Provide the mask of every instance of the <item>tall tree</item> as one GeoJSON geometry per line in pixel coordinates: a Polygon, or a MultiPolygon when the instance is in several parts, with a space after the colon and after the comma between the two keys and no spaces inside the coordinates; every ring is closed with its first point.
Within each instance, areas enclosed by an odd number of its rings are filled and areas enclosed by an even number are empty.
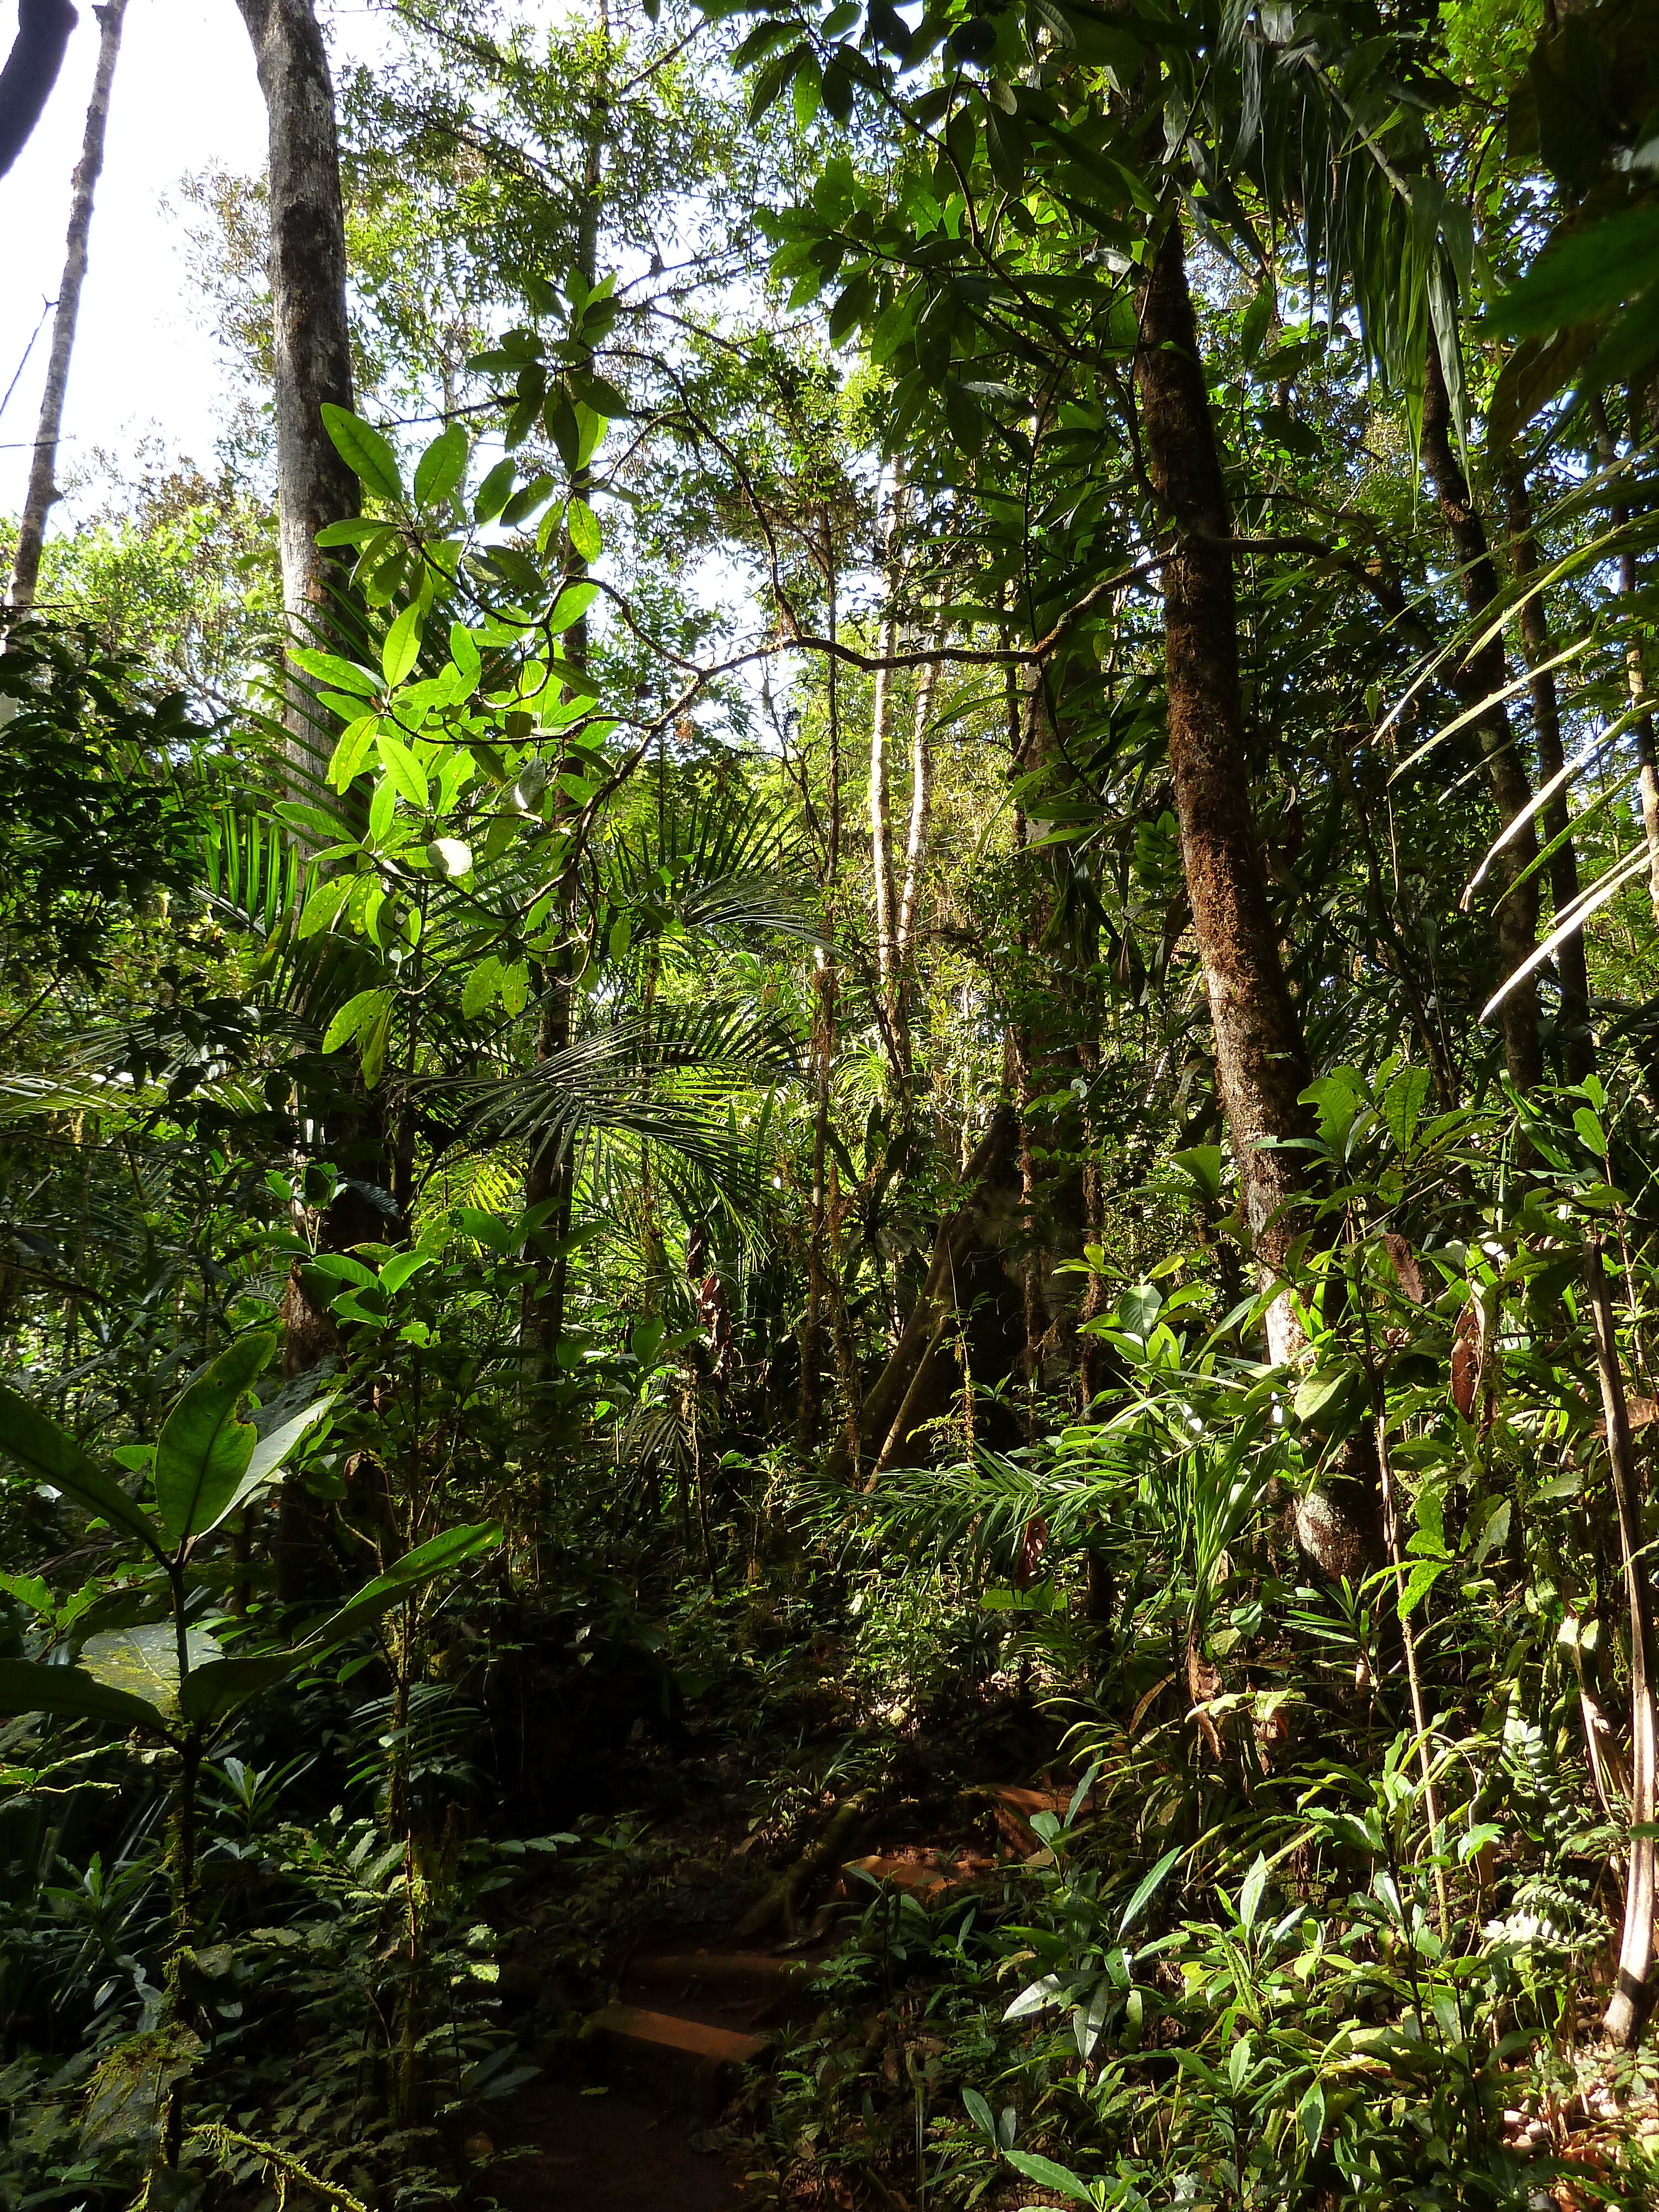
{"type": "MultiPolygon", "coordinates": [[[[269,277],[272,305],[278,511],[283,599],[290,644],[329,629],[329,562],[316,544],[318,532],[358,512],[358,483],[327,434],[321,410],[325,403],[349,410],[353,390],[347,302],[347,264],[334,91],[321,31],[311,0],[237,0],[251,38],[269,121],[269,277]]],[[[291,759],[302,777],[312,765],[317,744],[311,714],[295,690],[288,708],[291,759]]]]}
{"type": "Polygon", "coordinates": [[[52,339],[35,444],[15,557],[9,598],[13,617],[26,613],[34,602],[46,520],[58,497],[56,466],[80,301],[85,277],[95,186],[101,170],[113,76],[119,49],[126,0],[109,0],[96,9],[101,27],[99,56],[86,117],[82,154],[74,173],[65,263],[54,316],[52,339]]]}
{"type": "Polygon", "coordinates": [[[0,75],[0,176],[11,167],[35,128],[59,74],[70,36],[79,17],[69,0],[19,0],[17,34],[0,75]]]}

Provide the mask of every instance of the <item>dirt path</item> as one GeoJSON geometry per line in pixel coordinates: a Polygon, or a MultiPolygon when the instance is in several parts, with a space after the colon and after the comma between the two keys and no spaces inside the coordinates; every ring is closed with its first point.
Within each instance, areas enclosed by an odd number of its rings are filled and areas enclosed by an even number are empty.
{"type": "Polygon", "coordinates": [[[745,2201],[741,2174],[726,2155],[698,2154],[690,2139],[696,2123],[647,2092],[619,2088],[587,2093],[574,2081],[553,2081],[532,2086],[516,2100],[511,2130],[504,2132],[498,2148],[521,2154],[499,2157],[489,2168],[489,2187],[506,2212],[739,2212],[745,2201]]]}

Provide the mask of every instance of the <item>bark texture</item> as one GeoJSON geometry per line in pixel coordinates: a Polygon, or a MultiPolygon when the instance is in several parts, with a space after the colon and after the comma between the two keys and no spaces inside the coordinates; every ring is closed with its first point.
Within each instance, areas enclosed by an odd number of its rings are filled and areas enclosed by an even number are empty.
{"type": "MultiPolygon", "coordinates": [[[[353,397],[346,292],[347,269],[333,85],[312,0],[237,0],[252,44],[269,128],[270,280],[274,320],[275,410],[280,544],[285,614],[290,642],[305,643],[329,631],[330,563],[314,543],[319,530],[359,512],[357,481],[330,440],[319,410],[325,402],[349,410],[353,397]]],[[[291,690],[288,719],[290,757],[302,781],[319,773],[324,739],[296,688],[291,690]]]]}
{"type": "MultiPolygon", "coordinates": [[[[1555,677],[1547,665],[1553,656],[1548,620],[1541,591],[1532,591],[1521,607],[1520,625],[1528,662],[1540,789],[1559,776],[1565,764],[1555,677]]],[[[1578,1082],[1595,1069],[1595,1054],[1590,1024],[1589,982],[1583,933],[1576,929],[1562,940],[1555,957],[1560,992],[1559,1031],[1564,1069],[1569,1082],[1578,1082]]],[[[1547,846],[1553,847],[1547,866],[1554,915],[1559,922],[1579,895],[1579,878],[1565,784],[1541,810],[1547,846]]],[[[1539,564],[1529,499],[1523,473],[1516,466],[1505,477],[1511,561],[1516,581],[1524,586],[1535,576],[1539,564]]]]}
{"type": "Polygon", "coordinates": [[[1140,299],[1140,343],[1135,366],[1149,474],[1170,532],[1164,580],[1170,755],[1187,885],[1212,1021],[1218,1085],[1256,1253],[1269,1271],[1280,1266],[1297,1228],[1302,1155],[1266,1149],[1278,1140],[1310,1134],[1312,1124],[1298,1097],[1311,1078],[1300,1027],[1284,974],[1252,813],[1239,675],[1231,520],[1200,362],[1179,222],[1171,222],[1140,299]]]}
{"type": "MultiPolygon", "coordinates": [[[[1452,443],[1450,404],[1436,344],[1427,347],[1420,449],[1459,562],[1462,594],[1468,614],[1479,618],[1498,597],[1498,581],[1486,529],[1452,443]]],[[[1500,694],[1507,678],[1500,632],[1456,667],[1455,681],[1464,711],[1476,710],[1474,720],[1500,823],[1506,830],[1531,803],[1530,781],[1500,694]]],[[[1534,827],[1529,820],[1498,855],[1498,944],[1505,975],[1522,967],[1535,948],[1539,902],[1536,875],[1522,879],[1538,855],[1534,827]]],[[[1501,1009],[1505,1060],[1510,1078],[1522,1091],[1535,1088],[1543,1073],[1535,974],[1510,988],[1501,1009]]]]}
{"type": "Polygon", "coordinates": [[[9,597],[12,616],[24,615],[34,602],[46,520],[58,495],[55,471],[80,300],[85,277],[95,187],[101,171],[111,94],[127,0],[109,0],[96,10],[100,24],[100,52],[86,117],[82,155],[74,173],[64,267],[53,320],[52,345],[35,445],[19,531],[9,597]]]}
{"type": "Polygon", "coordinates": [[[20,0],[17,33],[3,68],[0,68],[0,177],[9,170],[32,135],[58,76],[70,36],[79,17],[69,0],[20,0]]]}

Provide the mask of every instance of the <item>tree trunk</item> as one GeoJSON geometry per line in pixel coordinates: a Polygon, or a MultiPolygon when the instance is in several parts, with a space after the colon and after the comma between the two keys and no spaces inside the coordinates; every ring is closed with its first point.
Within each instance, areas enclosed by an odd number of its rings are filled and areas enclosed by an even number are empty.
{"type": "MultiPolygon", "coordinates": [[[[1421,453],[1455,550],[1465,608],[1471,618],[1480,618],[1498,597],[1498,581],[1485,528],[1452,444],[1450,404],[1437,346],[1431,341],[1427,349],[1421,434],[1421,453]]],[[[1532,795],[1528,774],[1501,697],[1507,677],[1501,635],[1496,632],[1477,653],[1458,664],[1454,682],[1465,711],[1476,710],[1474,722],[1500,823],[1506,830],[1529,805],[1532,795]]],[[[1497,939],[1506,977],[1522,968],[1535,949],[1539,901],[1536,875],[1520,880],[1538,856],[1535,832],[1529,820],[1499,854],[1497,939]]],[[[1508,992],[1501,1011],[1506,1066],[1518,1089],[1531,1091],[1542,1079],[1536,975],[1529,975],[1508,992]]]]}
{"type": "Polygon", "coordinates": [[[101,28],[99,56],[86,116],[82,155],[74,173],[64,266],[54,317],[52,345],[35,445],[16,546],[9,598],[13,618],[27,613],[34,601],[47,516],[57,498],[56,465],[80,299],[85,276],[95,186],[101,171],[112,80],[121,39],[126,0],[108,0],[96,9],[101,28]]]}
{"type": "MultiPolygon", "coordinates": [[[[1239,676],[1231,522],[1200,361],[1178,218],[1171,222],[1140,297],[1140,343],[1135,365],[1151,479],[1171,531],[1164,572],[1170,755],[1185,875],[1213,1025],[1218,1083],[1255,1253],[1267,1274],[1280,1267],[1299,1223],[1303,1154],[1267,1149],[1279,1140],[1309,1135],[1312,1124],[1298,1097],[1311,1078],[1305,1048],[1284,974],[1252,815],[1239,676]]],[[[1277,1360],[1291,1347],[1283,1300],[1269,1321],[1270,1349],[1277,1360]]]]}
{"type": "Polygon", "coordinates": [[[911,1063],[909,1015],[910,985],[919,921],[921,878],[926,854],[931,808],[933,759],[930,728],[939,665],[934,660],[924,666],[917,694],[911,742],[911,792],[902,887],[899,903],[890,1017],[890,1024],[908,1079],[911,1063]]]}
{"type": "MultiPolygon", "coordinates": [[[[358,483],[327,434],[320,411],[324,402],[350,410],[353,398],[346,293],[347,266],[333,89],[323,40],[311,0],[237,0],[252,43],[269,125],[270,281],[273,306],[277,487],[283,599],[289,644],[329,641],[331,565],[314,543],[319,529],[358,513],[358,483]]],[[[295,678],[289,685],[288,719],[289,760],[300,787],[316,782],[323,769],[325,744],[307,691],[295,678]]]]}
{"type": "MultiPolygon", "coordinates": [[[[878,645],[879,665],[874,678],[870,746],[869,795],[878,988],[884,1008],[890,1008],[896,952],[896,896],[887,757],[893,682],[890,664],[896,653],[898,637],[897,600],[901,581],[897,566],[897,549],[904,520],[905,485],[902,459],[896,462],[886,529],[884,586],[887,604],[878,645]]],[[[890,1036],[896,1080],[902,1080],[896,1045],[890,1036]]]]}
{"type": "MultiPolygon", "coordinates": [[[[825,865],[825,944],[815,954],[813,1041],[815,1076],[812,1171],[807,1261],[808,1298],[801,1339],[801,1373],[797,1418],[798,1443],[805,1452],[817,1427],[822,1400],[821,1352],[826,1285],[825,1250],[828,1224],[826,1176],[837,984],[836,965],[832,950],[836,917],[842,835],[841,769],[837,662],[832,652],[828,659],[828,815],[825,865]]],[[[821,514],[823,563],[826,583],[827,635],[833,645],[838,625],[837,567],[832,518],[827,506],[821,514]]]]}
{"type": "Polygon", "coordinates": [[[1600,1239],[1592,1236],[1586,1244],[1586,1277],[1596,1344],[1597,1364],[1619,1522],[1629,1610],[1632,1715],[1631,1820],[1632,1825],[1625,1918],[1616,1985],[1603,2018],[1609,2039],[1634,2045],[1648,2010],[1647,1978],[1653,1954],[1656,1857],[1656,1738],[1654,1625],[1644,1553],[1641,1506],[1611,1302],[1600,1239]]]}
{"type": "MultiPolygon", "coordinates": [[[[597,24],[602,43],[599,81],[589,120],[584,161],[583,194],[575,241],[574,265],[590,291],[597,280],[599,242],[603,205],[604,157],[610,118],[608,0],[599,0],[597,24]]],[[[561,1250],[552,1257],[534,1254],[535,1279],[525,1288],[524,1335],[534,1346],[543,1379],[556,1377],[558,1349],[563,1333],[568,1289],[569,1256],[561,1250]]],[[[552,1200],[546,1232],[562,1246],[570,1235],[574,1197],[575,1151],[568,1132],[559,1140],[532,1152],[526,1167],[524,1191],[526,1209],[552,1200]]],[[[538,1057],[544,1061],[557,1056],[573,1042],[572,951],[567,944],[546,963],[538,1024],[538,1057]]],[[[585,612],[566,634],[566,653],[570,664],[585,677],[588,665],[589,622],[585,612]]],[[[566,536],[566,570],[574,581],[586,577],[588,565],[566,536]]],[[[569,495],[586,498],[593,480],[590,465],[571,473],[569,495]]],[[[567,933],[572,922],[569,892],[561,890],[560,913],[567,933]]]]}
{"type": "MultiPolygon", "coordinates": [[[[1305,1047],[1284,972],[1253,817],[1240,685],[1231,520],[1207,396],[1178,219],[1171,221],[1140,297],[1140,343],[1134,364],[1151,480],[1170,529],[1164,576],[1170,757],[1187,887],[1212,1021],[1218,1083],[1260,1276],[1268,1283],[1285,1268],[1295,1236],[1307,1225],[1304,1152],[1274,1149],[1282,1140],[1310,1135],[1313,1125],[1300,1095],[1311,1078],[1305,1047]]],[[[1381,1560],[1381,1504],[1375,1459],[1351,1454],[1296,1509],[1297,1535],[1327,1575],[1359,1574],[1381,1560]]],[[[1267,1353],[1275,1364],[1295,1355],[1303,1342],[1287,1294],[1274,1300],[1267,1316],[1267,1353]]]]}
{"type": "MultiPolygon", "coordinates": [[[[1633,633],[1626,645],[1627,685],[1634,714],[1633,729],[1638,760],[1639,803],[1649,859],[1650,892],[1656,918],[1659,922],[1659,760],[1651,713],[1646,708],[1647,688],[1640,644],[1633,633]]],[[[1617,451],[1601,397],[1593,394],[1589,404],[1601,465],[1610,472],[1617,467],[1617,451]]],[[[1626,599],[1634,593],[1638,583],[1634,552],[1627,546],[1620,554],[1620,594],[1626,599]]],[[[1622,529],[1629,521],[1629,507],[1615,498],[1609,507],[1613,527],[1622,529]]]]}
{"type": "MultiPolygon", "coordinates": [[[[1541,591],[1531,591],[1521,608],[1521,631],[1531,672],[1530,684],[1540,787],[1547,787],[1565,766],[1555,677],[1547,665],[1553,656],[1547,617],[1541,591]]],[[[1560,945],[1555,956],[1560,990],[1559,1024],[1564,1071],[1569,1082],[1578,1082],[1595,1070],[1595,1054],[1590,1018],[1588,976],[1582,930],[1574,930],[1560,945]]],[[[1565,785],[1545,806],[1542,817],[1547,843],[1554,847],[1547,864],[1554,914],[1557,920],[1569,911],[1580,892],[1575,848],[1569,835],[1569,807],[1565,785]]],[[[1516,581],[1526,586],[1538,572],[1538,556],[1525,475],[1516,465],[1505,474],[1511,561],[1516,581]]]]}
{"type": "Polygon", "coordinates": [[[37,125],[58,76],[70,36],[79,17],[69,0],[20,0],[16,37],[0,76],[0,177],[10,169],[37,125]]]}

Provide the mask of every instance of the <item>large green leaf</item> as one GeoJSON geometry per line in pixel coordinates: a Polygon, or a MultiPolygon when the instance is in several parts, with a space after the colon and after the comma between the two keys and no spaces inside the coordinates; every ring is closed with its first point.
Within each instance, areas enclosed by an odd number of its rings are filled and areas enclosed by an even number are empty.
{"type": "MultiPolygon", "coordinates": [[[[177,1632],[171,1620],[115,1630],[88,1638],[80,1653],[81,1666],[101,1685],[145,1702],[154,1710],[170,1717],[178,1710],[179,1674],[177,1632]]],[[[217,1659],[220,1648],[213,1638],[198,1628],[186,1631],[187,1664],[192,1668],[217,1659]]]]}
{"type": "Polygon", "coordinates": [[[223,1717],[241,1705],[289,1677],[303,1662],[298,1650],[217,1660],[190,1672],[179,1702],[185,1719],[198,1724],[223,1717]]]}
{"type": "Polygon", "coordinates": [[[0,1449],[35,1477],[135,1535],[159,1554],[161,1546],[155,1525],[112,1476],[97,1465],[75,1441],[16,1393],[0,1385],[0,1449]]]}
{"type": "Polygon", "coordinates": [[[466,1525],[447,1532],[410,1552],[386,1573],[371,1582],[319,1626],[306,1640],[303,1649],[306,1657],[314,1657],[342,1643],[414,1593],[418,1587],[498,1542],[502,1533],[497,1523],[466,1525]]]}
{"type": "Polygon", "coordinates": [[[158,1442],[155,1480],[159,1516],[168,1540],[176,1546],[213,1528],[228,1510],[252,1460],[257,1440],[255,1428],[237,1419],[236,1408],[244,1394],[268,1363],[276,1341],[274,1331],[245,1338],[229,1348],[185,1393],[164,1425],[158,1442]]]}
{"type": "Polygon", "coordinates": [[[276,1476],[309,1430],[331,1411],[332,1398],[324,1398],[302,1409],[294,1417],[256,1442],[246,1470],[222,1511],[198,1533],[205,1534],[236,1511],[246,1501],[276,1476]]]}
{"type": "Polygon", "coordinates": [[[396,454],[383,434],[346,410],[325,401],[319,409],[325,426],[337,451],[362,483],[390,501],[401,502],[404,494],[396,454]]]}
{"type": "Polygon", "coordinates": [[[167,1726],[161,1712],[146,1700],[111,1686],[77,1668],[12,1660],[0,1662],[0,1712],[10,1717],[37,1711],[69,1718],[89,1717],[113,1721],[128,1729],[136,1728],[166,1735],[167,1726]]]}

